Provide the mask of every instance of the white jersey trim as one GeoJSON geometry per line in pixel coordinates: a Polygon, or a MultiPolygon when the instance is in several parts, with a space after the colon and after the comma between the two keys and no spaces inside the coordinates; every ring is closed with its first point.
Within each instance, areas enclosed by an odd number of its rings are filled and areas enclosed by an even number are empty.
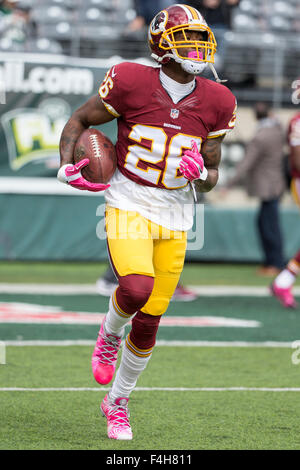
{"type": "Polygon", "coordinates": [[[225,134],[231,131],[233,129],[222,129],[222,130],[210,132],[208,133],[207,138],[211,138],[220,136],[225,134]]]}
{"type": "Polygon", "coordinates": [[[107,103],[102,99],[102,102],[107,110],[111,114],[115,117],[119,117],[121,116],[111,105],[107,103]]]}

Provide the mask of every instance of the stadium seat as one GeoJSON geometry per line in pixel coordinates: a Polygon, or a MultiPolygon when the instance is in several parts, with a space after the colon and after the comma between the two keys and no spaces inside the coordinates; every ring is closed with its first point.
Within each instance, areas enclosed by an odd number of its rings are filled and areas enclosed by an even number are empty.
{"type": "Polygon", "coordinates": [[[81,5],[86,7],[87,8],[95,6],[104,10],[125,11],[129,9],[134,8],[134,4],[133,0],[85,0],[81,5]]]}
{"type": "Polygon", "coordinates": [[[98,26],[92,26],[88,23],[78,25],[77,31],[82,39],[87,39],[96,42],[100,40],[104,40],[106,39],[111,40],[115,40],[120,38],[120,31],[111,24],[107,24],[100,27],[98,26]]]}
{"type": "Polygon", "coordinates": [[[95,6],[91,6],[91,7],[77,10],[76,15],[76,22],[79,24],[83,23],[87,23],[103,25],[112,24],[119,25],[127,25],[135,16],[135,10],[128,10],[121,13],[114,10],[110,11],[99,8],[95,6]]]}
{"type": "Polygon", "coordinates": [[[24,43],[17,42],[5,37],[0,39],[0,51],[5,52],[24,52],[25,50],[25,48],[24,43]]]}
{"type": "Polygon", "coordinates": [[[273,11],[275,15],[281,16],[287,18],[293,18],[293,17],[295,13],[295,9],[293,5],[291,3],[287,2],[280,1],[276,1],[273,6],[273,11]]]}
{"type": "Polygon", "coordinates": [[[81,0],[35,0],[35,8],[36,8],[40,6],[59,6],[65,8],[72,9],[76,9],[80,6],[81,2],[81,0]]]}
{"type": "Polygon", "coordinates": [[[239,7],[240,13],[253,15],[256,13],[257,9],[257,2],[254,2],[250,0],[242,0],[239,5],[239,7]]]}
{"type": "Polygon", "coordinates": [[[31,14],[31,20],[38,24],[43,23],[47,24],[50,23],[56,24],[58,22],[71,22],[74,17],[73,13],[65,8],[57,5],[52,5],[48,6],[44,6],[32,9],[31,14]]]}
{"type": "Polygon", "coordinates": [[[37,30],[37,34],[39,38],[46,38],[60,40],[71,40],[73,37],[73,27],[71,23],[66,22],[62,21],[63,22],[59,22],[56,24],[42,24],[38,25],[37,30]]]}
{"type": "Polygon", "coordinates": [[[33,53],[38,53],[57,54],[61,54],[63,53],[63,49],[60,43],[56,42],[58,41],[49,40],[49,38],[41,38],[43,37],[36,39],[29,40],[31,41],[26,42],[26,51],[29,51],[33,53]]]}
{"type": "Polygon", "coordinates": [[[257,20],[252,16],[244,14],[238,13],[234,15],[233,16],[233,22],[232,20],[233,26],[233,30],[236,31],[243,31],[241,32],[250,31],[256,31],[259,29],[257,20]]]}
{"type": "Polygon", "coordinates": [[[81,9],[79,9],[76,13],[76,21],[78,24],[83,23],[88,23],[97,25],[98,24],[100,25],[105,24],[109,21],[111,16],[109,12],[93,6],[90,6],[92,7],[81,9]]]}
{"type": "Polygon", "coordinates": [[[276,31],[288,32],[291,31],[291,23],[288,18],[285,18],[279,15],[274,15],[269,18],[269,25],[271,30],[276,31]]]}

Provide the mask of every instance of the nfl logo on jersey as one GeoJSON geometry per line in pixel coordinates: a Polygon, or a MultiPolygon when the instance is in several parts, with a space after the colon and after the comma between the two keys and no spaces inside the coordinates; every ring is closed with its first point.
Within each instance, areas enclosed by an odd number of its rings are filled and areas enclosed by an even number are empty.
{"type": "Polygon", "coordinates": [[[177,119],[179,115],[179,110],[175,109],[171,109],[170,115],[172,119],[177,119]]]}

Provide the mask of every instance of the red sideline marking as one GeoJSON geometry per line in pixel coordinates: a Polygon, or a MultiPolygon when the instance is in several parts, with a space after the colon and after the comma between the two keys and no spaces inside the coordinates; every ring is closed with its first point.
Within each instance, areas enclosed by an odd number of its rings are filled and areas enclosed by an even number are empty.
{"type": "MultiPolygon", "coordinates": [[[[100,325],[105,315],[104,313],[77,312],[63,311],[60,307],[21,303],[4,303],[0,302],[0,323],[21,323],[64,324],[75,324],[100,325]]],[[[211,317],[201,317],[163,316],[160,323],[161,326],[200,327],[215,327],[219,326],[244,327],[257,327],[261,324],[256,321],[236,319],[237,318],[211,317]]]]}

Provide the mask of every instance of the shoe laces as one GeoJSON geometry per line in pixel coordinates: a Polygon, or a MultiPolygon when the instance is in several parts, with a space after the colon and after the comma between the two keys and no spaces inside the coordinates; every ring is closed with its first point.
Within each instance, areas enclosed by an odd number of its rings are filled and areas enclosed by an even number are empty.
{"type": "Polygon", "coordinates": [[[129,420],[130,414],[128,409],[127,406],[125,406],[117,404],[110,404],[109,407],[108,411],[108,415],[110,419],[112,418],[114,424],[123,426],[130,427],[129,420]]]}
{"type": "Polygon", "coordinates": [[[98,354],[96,354],[99,359],[99,362],[104,363],[111,363],[111,364],[116,360],[116,356],[118,352],[120,341],[121,340],[117,337],[111,336],[113,335],[108,336],[104,333],[102,333],[101,338],[102,343],[101,346],[101,352],[100,350],[98,354]]]}

